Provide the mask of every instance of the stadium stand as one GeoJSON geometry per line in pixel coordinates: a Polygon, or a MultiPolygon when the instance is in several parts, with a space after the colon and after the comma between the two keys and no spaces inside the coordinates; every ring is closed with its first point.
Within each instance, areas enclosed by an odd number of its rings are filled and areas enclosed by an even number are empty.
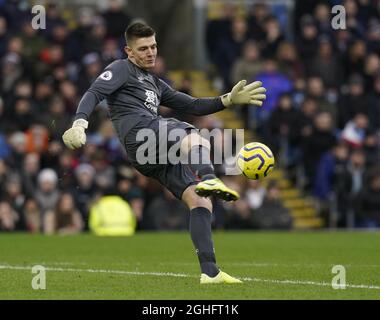
{"type": "MultiPolygon", "coordinates": [[[[260,79],[268,91],[268,99],[263,108],[238,108],[202,118],[179,115],[165,108],[160,111],[162,115],[178,117],[201,128],[245,128],[245,142],[260,141],[269,145],[276,155],[277,167],[270,177],[256,184],[240,176],[222,178],[241,189],[242,199],[234,205],[215,202],[214,229],[280,228],[279,224],[267,224],[257,222],[257,212],[266,204],[279,209],[290,222],[281,228],[360,227],[367,228],[380,227],[379,183],[380,169],[380,21],[378,4],[374,1],[295,1],[287,1],[208,1],[205,46],[209,63],[203,70],[166,70],[165,57],[159,57],[155,72],[177,89],[195,96],[216,96],[229,90],[238,77],[251,73],[251,80],[260,79]],[[331,26],[331,5],[344,4],[347,15],[347,29],[333,30],[331,26]]],[[[58,7],[53,1],[47,7],[47,29],[35,30],[30,27],[31,13],[22,6],[28,2],[15,0],[0,3],[0,231],[21,231],[46,233],[88,231],[90,210],[104,194],[118,195],[129,204],[136,218],[138,230],[187,229],[187,221],[180,206],[172,205],[170,195],[164,194],[159,184],[143,176],[128,165],[128,158],[122,149],[107,117],[106,103],[100,103],[91,119],[87,145],[80,150],[72,151],[64,147],[61,137],[70,124],[82,94],[108,63],[124,56],[122,30],[133,17],[126,6],[102,11],[84,4],[74,9],[58,7]],[[171,216],[162,216],[162,222],[151,216],[152,212],[169,207],[177,207],[171,216]],[[60,218],[65,201],[69,204],[67,219],[60,218]]]]}

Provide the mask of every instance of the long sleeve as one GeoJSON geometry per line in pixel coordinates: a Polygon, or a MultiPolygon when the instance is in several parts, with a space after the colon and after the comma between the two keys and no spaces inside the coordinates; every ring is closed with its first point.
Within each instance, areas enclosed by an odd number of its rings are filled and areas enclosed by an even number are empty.
{"type": "Polygon", "coordinates": [[[175,90],[161,80],[160,80],[159,84],[161,88],[162,92],[161,101],[161,105],[184,112],[185,113],[196,115],[206,115],[218,112],[225,109],[220,97],[208,98],[196,98],[175,90]]]}
{"type": "Polygon", "coordinates": [[[83,96],[79,103],[76,114],[75,119],[83,119],[88,120],[96,105],[101,101],[106,98],[111,94],[118,89],[127,81],[128,77],[128,71],[125,62],[122,60],[117,60],[105,68],[102,74],[93,82],[91,86],[86,92],[83,96]]]}

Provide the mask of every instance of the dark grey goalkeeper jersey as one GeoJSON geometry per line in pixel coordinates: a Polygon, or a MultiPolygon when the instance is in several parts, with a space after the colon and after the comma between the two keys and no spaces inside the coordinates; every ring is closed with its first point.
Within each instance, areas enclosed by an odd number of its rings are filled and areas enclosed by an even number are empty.
{"type": "Polygon", "coordinates": [[[151,123],[153,119],[159,119],[163,118],[157,115],[157,109],[161,105],[187,113],[197,115],[207,115],[224,109],[220,97],[212,98],[195,98],[180,92],[174,90],[168,85],[157,77],[149,72],[139,68],[127,59],[121,59],[115,61],[106,67],[103,72],[92,84],[82,98],[77,109],[76,119],[83,118],[88,120],[95,106],[102,100],[106,98],[108,103],[111,119],[118,134],[119,138],[123,141],[130,130],[138,124],[140,127],[144,127],[144,123],[151,123]]]}

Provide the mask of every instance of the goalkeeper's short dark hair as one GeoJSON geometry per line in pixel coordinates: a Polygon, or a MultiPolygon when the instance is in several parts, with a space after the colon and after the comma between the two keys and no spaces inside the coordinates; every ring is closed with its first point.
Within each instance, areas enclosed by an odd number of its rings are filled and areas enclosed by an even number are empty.
{"type": "Polygon", "coordinates": [[[133,40],[137,38],[141,38],[154,36],[155,34],[155,30],[151,27],[145,23],[140,21],[136,21],[138,22],[133,22],[126,28],[125,35],[125,39],[127,44],[131,42],[133,40]]]}

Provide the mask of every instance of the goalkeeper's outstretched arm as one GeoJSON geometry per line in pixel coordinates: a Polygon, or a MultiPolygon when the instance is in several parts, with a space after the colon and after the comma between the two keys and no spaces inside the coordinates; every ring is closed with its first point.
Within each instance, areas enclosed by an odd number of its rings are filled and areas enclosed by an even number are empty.
{"type": "Polygon", "coordinates": [[[266,98],[265,94],[266,90],[260,81],[256,81],[247,85],[245,80],[241,81],[234,86],[231,92],[225,94],[219,97],[209,98],[195,98],[191,96],[175,90],[160,79],[160,84],[162,91],[161,104],[170,108],[185,112],[186,113],[200,116],[215,113],[233,105],[251,105],[262,106],[263,102],[266,98]]]}

